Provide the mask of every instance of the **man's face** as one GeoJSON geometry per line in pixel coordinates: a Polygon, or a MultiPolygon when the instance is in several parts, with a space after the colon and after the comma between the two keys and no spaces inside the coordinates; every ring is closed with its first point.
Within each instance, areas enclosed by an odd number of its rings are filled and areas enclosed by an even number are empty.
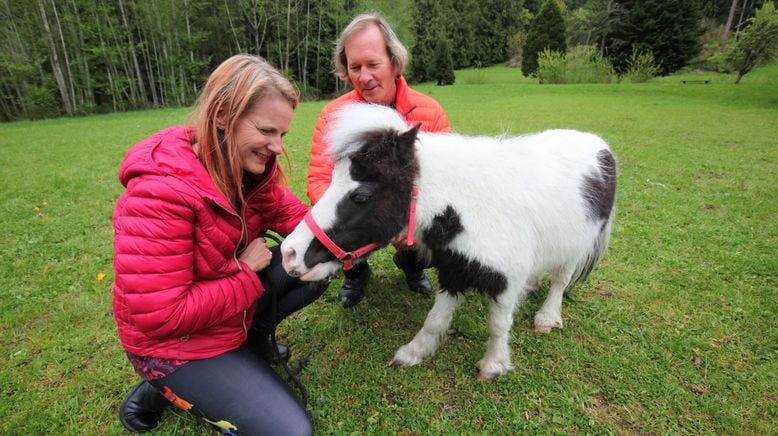
{"type": "Polygon", "coordinates": [[[348,77],[351,85],[367,102],[385,105],[393,105],[396,95],[396,85],[395,80],[398,74],[388,54],[383,36],[379,28],[373,24],[351,36],[345,43],[345,52],[347,61],[348,77]]]}

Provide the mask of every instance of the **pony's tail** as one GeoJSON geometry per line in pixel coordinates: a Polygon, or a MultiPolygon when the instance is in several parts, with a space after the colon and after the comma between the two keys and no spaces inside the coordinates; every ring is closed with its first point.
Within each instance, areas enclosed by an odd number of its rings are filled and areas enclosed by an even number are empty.
{"type": "Polygon", "coordinates": [[[578,264],[568,286],[566,291],[570,289],[577,283],[585,281],[589,275],[596,267],[608,246],[613,222],[615,215],[615,204],[607,220],[603,223],[597,236],[594,240],[592,250],[578,264]]]}

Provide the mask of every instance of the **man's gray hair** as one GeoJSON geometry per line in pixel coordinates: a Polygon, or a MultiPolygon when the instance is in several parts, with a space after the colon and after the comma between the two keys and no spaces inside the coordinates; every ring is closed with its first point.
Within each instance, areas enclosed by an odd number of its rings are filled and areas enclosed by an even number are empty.
{"type": "Polygon", "coordinates": [[[371,24],[375,24],[381,31],[383,35],[387,52],[396,70],[399,74],[403,74],[409,62],[409,56],[408,51],[399,39],[386,19],[383,15],[377,12],[371,12],[358,15],[351,21],[341,33],[336,43],[334,53],[335,74],[341,79],[348,82],[348,64],[345,51],[345,42],[356,33],[362,31],[371,24]]]}

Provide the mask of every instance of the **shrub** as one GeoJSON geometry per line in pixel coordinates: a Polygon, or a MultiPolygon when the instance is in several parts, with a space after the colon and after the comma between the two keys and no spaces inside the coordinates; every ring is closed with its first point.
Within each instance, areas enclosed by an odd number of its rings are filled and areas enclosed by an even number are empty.
{"type": "Polygon", "coordinates": [[[656,76],[659,72],[661,68],[657,65],[653,54],[650,50],[646,51],[638,51],[634,46],[630,57],[627,61],[627,67],[625,72],[622,76],[622,80],[627,80],[633,83],[644,83],[656,76]]]}
{"type": "Polygon", "coordinates": [[[537,76],[540,82],[556,84],[565,83],[610,83],[616,75],[612,65],[608,59],[601,56],[594,46],[578,46],[566,54],[546,49],[541,52],[538,58],[537,76]]]}
{"type": "Polygon", "coordinates": [[[433,55],[431,69],[429,73],[432,79],[437,81],[437,86],[448,85],[453,85],[455,82],[455,78],[452,55],[450,45],[445,38],[439,38],[435,47],[435,52],[433,55]]]}
{"type": "Polygon", "coordinates": [[[37,119],[50,118],[60,116],[62,113],[60,100],[57,97],[55,88],[43,86],[31,86],[22,98],[24,107],[26,108],[26,112],[22,118],[37,119]]]}

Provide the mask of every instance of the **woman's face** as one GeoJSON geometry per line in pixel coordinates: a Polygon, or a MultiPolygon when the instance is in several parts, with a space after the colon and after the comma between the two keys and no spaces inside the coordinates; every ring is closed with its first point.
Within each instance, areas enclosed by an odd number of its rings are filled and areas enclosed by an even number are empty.
{"type": "Polygon", "coordinates": [[[235,138],[238,155],[242,160],[242,166],[245,171],[254,175],[264,174],[268,163],[273,156],[281,153],[283,149],[282,144],[282,138],[286,135],[293,116],[294,110],[292,106],[286,99],[276,92],[272,92],[258,100],[249,111],[239,118],[235,126],[235,138]]]}

